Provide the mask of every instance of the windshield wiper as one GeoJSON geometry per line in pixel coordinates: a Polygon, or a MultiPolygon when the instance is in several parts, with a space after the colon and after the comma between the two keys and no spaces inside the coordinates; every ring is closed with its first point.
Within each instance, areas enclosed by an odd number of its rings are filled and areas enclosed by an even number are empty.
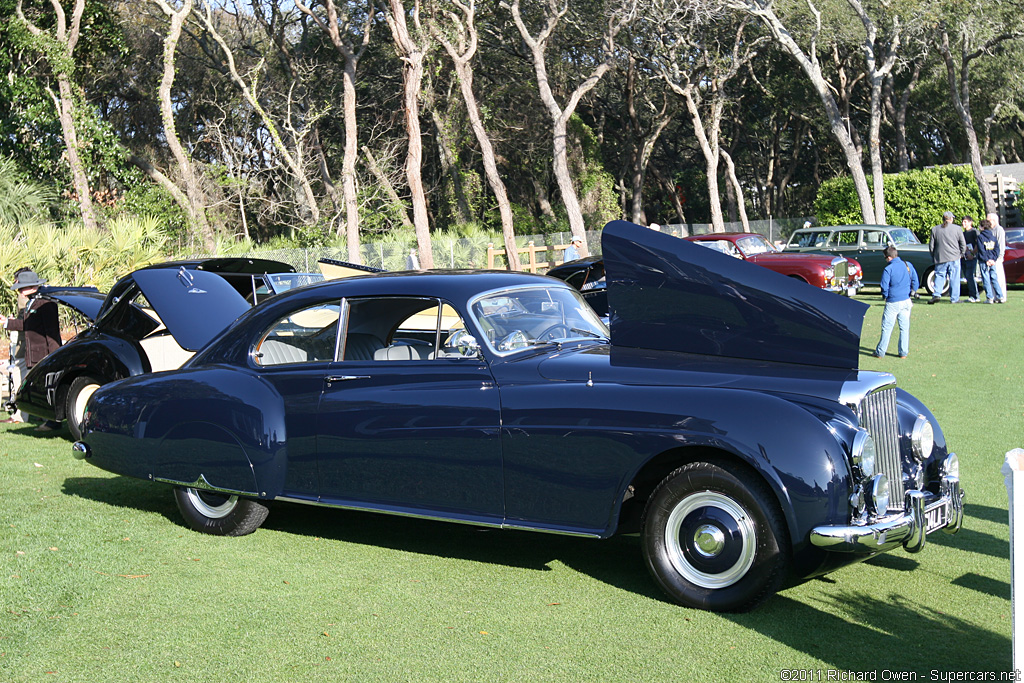
{"type": "Polygon", "coordinates": [[[579,328],[571,327],[568,331],[579,334],[585,337],[601,339],[608,341],[606,337],[593,331],[579,328]]]}

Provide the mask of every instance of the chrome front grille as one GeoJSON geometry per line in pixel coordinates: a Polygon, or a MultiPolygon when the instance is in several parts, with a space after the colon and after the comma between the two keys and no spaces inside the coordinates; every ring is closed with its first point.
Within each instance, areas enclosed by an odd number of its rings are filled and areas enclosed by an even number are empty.
{"type": "Polygon", "coordinates": [[[889,387],[867,394],[858,406],[858,415],[861,425],[867,429],[873,438],[876,449],[876,469],[887,476],[890,487],[890,509],[902,509],[904,501],[904,488],[899,447],[899,432],[897,416],[896,391],[894,387],[889,387]]]}
{"type": "Polygon", "coordinates": [[[832,261],[832,266],[834,270],[834,279],[835,285],[841,288],[845,287],[849,281],[849,262],[844,258],[837,258],[832,261]]]}

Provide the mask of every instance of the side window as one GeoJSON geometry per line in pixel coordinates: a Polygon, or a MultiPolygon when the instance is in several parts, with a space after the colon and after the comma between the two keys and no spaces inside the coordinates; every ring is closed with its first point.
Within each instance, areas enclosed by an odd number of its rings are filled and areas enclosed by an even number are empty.
{"type": "Polygon", "coordinates": [[[316,362],[329,362],[334,360],[340,308],[339,302],[330,302],[307,307],[291,313],[276,322],[263,336],[257,345],[253,355],[255,362],[262,366],[316,362]]]}
{"type": "Polygon", "coordinates": [[[879,231],[866,231],[864,234],[864,245],[870,247],[881,247],[886,245],[886,235],[883,231],[879,231]]]}
{"type": "Polygon", "coordinates": [[[829,242],[829,247],[853,247],[858,245],[859,230],[841,230],[833,233],[832,237],[829,242]]]}
{"type": "Polygon", "coordinates": [[[437,299],[410,297],[379,297],[348,300],[348,313],[343,345],[342,360],[351,361],[430,361],[440,358],[460,356],[449,343],[452,337],[461,330],[464,337],[465,327],[458,313],[448,304],[437,299]]]}

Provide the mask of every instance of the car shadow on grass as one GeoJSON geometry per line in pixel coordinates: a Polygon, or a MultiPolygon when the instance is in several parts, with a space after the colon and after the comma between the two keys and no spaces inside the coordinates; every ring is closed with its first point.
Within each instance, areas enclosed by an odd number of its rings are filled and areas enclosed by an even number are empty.
{"type": "Polygon", "coordinates": [[[890,593],[879,599],[878,594],[830,589],[829,593],[820,599],[824,609],[780,595],[768,601],[753,613],[726,616],[735,623],[824,662],[831,669],[843,672],[916,672],[916,679],[900,679],[878,674],[873,678],[826,678],[826,673],[805,680],[939,680],[931,677],[931,671],[1006,671],[1011,669],[1011,638],[962,620],[958,615],[941,612],[904,595],[890,593]]]}
{"type": "MultiPolygon", "coordinates": [[[[552,562],[561,563],[581,573],[614,587],[660,601],[668,601],[650,577],[643,562],[639,540],[636,536],[620,536],[605,540],[589,539],[551,534],[489,528],[361,511],[324,508],[285,502],[272,502],[267,520],[257,532],[272,531],[439,557],[550,572],[552,562]]],[[[171,487],[128,477],[72,477],[64,480],[63,493],[112,506],[130,508],[163,515],[179,530],[187,528],[174,502],[171,487]]]]}

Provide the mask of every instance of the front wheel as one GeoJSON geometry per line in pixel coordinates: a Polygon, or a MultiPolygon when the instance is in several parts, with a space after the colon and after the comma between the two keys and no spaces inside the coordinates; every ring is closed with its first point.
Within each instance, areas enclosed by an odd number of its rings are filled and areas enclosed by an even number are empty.
{"type": "Polygon", "coordinates": [[[82,428],[87,403],[92,394],[102,386],[102,381],[89,376],[79,376],[74,379],[69,388],[65,402],[65,415],[70,433],[74,440],[82,440],[82,428]]]}
{"type": "Polygon", "coordinates": [[[694,462],[675,470],[657,486],[646,506],[641,534],[645,560],[656,581],[670,597],[685,606],[721,612],[745,611],[751,609],[778,590],[790,571],[790,549],[781,512],[770,490],[761,478],[740,466],[725,462],[694,462]]]}
{"type": "Polygon", "coordinates": [[[175,491],[175,498],[179,509],[189,527],[197,531],[215,535],[232,536],[246,535],[253,532],[261,526],[269,512],[267,506],[257,501],[235,495],[195,488],[177,487],[175,491]]]}

